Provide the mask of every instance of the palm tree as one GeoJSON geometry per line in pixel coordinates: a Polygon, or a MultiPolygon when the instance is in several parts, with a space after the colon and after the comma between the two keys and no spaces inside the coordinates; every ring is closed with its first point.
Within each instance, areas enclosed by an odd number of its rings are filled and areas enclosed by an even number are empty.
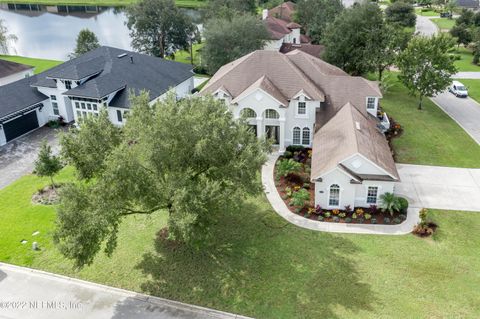
{"type": "Polygon", "coordinates": [[[383,212],[388,211],[392,217],[395,211],[399,211],[401,208],[401,204],[399,198],[394,195],[393,193],[387,193],[389,192],[382,194],[380,197],[381,203],[380,207],[383,212]]]}

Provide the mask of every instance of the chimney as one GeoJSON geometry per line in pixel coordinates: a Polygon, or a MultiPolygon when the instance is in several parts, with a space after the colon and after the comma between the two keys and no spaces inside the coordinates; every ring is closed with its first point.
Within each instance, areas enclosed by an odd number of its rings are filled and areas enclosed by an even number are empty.
{"type": "Polygon", "coordinates": [[[133,56],[130,56],[130,62],[133,64],[134,63],[133,56]]]}
{"type": "Polygon", "coordinates": [[[265,20],[268,16],[268,9],[264,9],[262,12],[262,20],[265,20]]]}

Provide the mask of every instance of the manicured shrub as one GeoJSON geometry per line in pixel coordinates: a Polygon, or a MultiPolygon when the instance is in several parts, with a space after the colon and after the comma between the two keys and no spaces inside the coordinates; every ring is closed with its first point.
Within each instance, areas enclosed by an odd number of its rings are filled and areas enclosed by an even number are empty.
{"type": "Polygon", "coordinates": [[[293,153],[289,151],[285,151],[283,155],[283,158],[287,159],[291,159],[293,157],[293,153]]]}
{"type": "Polygon", "coordinates": [[[334,223],[335,221],[337,224],[340,220],[338,216],[334,216],[332,219],[334,223]]]}
{"type": "Polygon", "coordinates": [[[346,218],[345,219],[346,224],[347,223],[351,223],[352,221],[352,219],[348,217],[346,218]]]}
{"type": "Polygon", "coordinates": [[[399,217],[402,221],[407,219],[407,216],[403,214],[400,214],[399,217]]]}
{"type": "Polygon", "coordinates": [[[400,209],[399,209],[401,213],[406,214],[409,206],[408,200],[402,197],[399,197],[400,207],[400,209]]]}
{"type": "Polygon", "coordinates": [[[299,214],[301,212],[301,208],[295,208],[295,213],[299,214]]]}
{"type": "Polygon", "coordinates": [[[310,193],[306,190],[302,188],[303,189],[301,189],[297,191],[292,194],[292,201],[294,206],[298,206],[302,208],[307,204],[310,199],[310,193]]]}
{"type": "Polygon", "coordinates": [[[334,215],[338,215],[340,212],[341,211],[337,209],[333,209],[335,210],[332,210],[332,214],[334,215]]]}
{"type": "Polygon", "coordinates": [[[399,224],[403,221],[399,218],[397,217],[393,219],[393,221],[395,224],[399,224]]]}
{"type": "Polygon", "coordinates": [[[343,208],[345,208],[345,212],[348,213],[352,212],[352,209],[350,205],[347,205],[343,208]]]}
{"type": "Polygon", "coordinates": [[[321,215],[323,212],[323,211],[320,205],[317,205],[315,208],[315,212],[317,215],[321,215]]]}
{"type": "Polygon", "coordinates": [[[345,218],[346,217],[346,213],[345,212],[341,212],[337,215],[341,218],[345,218]]]}
{"type": "Polygon", "coordinates": [[[390,224],[391,221],[390,218],[386,217],[384,219],[384,223],[386,224],[390,224]]]}
{"type": "Polygon", "coordinates": [[[357,219],[358,223],[364,223],[364,219],[365,218],[361,217],[357,219]]]}
{"type": "Polygon", "coordinates": [[[401,207],[401,206],[399,198],[392,193],[387,193],[389,192],[382,194],[380,197],[382,204],[381,203],[381,208],[383,212],[388,212],[392,217],[394,213],[394,212],[399,211],[401,207]]]}
{"type": "Polygon", "coordinates": [[[357,214],[355,213],[352,214],[352,219],[357,219],[357,214]]]}
{"type": "Polygon", "coordinates": [[[371,214],[376,214],[378,212],[378,208],[377,205],[370,205],[369,209],[371,214]]]}
{"type": "Polygon", "coordinates": [[[302,165],[302,164],[297,162],[292,159],[284,159],[280,161],[279,162],[277,166],[277,174],[286,177],[292,174],[298,173],[301,171],[302,165]]]}
{"type": "Polygon", "coordinates": [[[366,213],[364,217],[365,217],[366,220],[370,220],[372,216],[371,214],[367,213],[366,213]]]}
{"type": "Polygon", "coordinates": [[[329,218],[331,215],[331,213],[329,212],[325,212],[324,215],[325,218],[329,218]]]}
{"type": "Polygon", "coordinates": [[[304,183],[303,186],[303,188],[308,189],[306,190],[310,189],[310,183],[304,183]]]}
{"type": "Polygon", "coordinates": [[[377,219],[376,218],[372,218],[371,221],[372,224],[377,224],[377,219]]]}
{"type": "Polygon", "coordinates": [[[286,148],[286,151],[292,153],[292,154],[296,152],[300,152],[304,151],[305,147],[298,145],[291,145],[286,148]]]}
{"type": "Polygon", "coordinates": [[[364,214],[364,210],[361,208],[359,208],[355,210],[356,215],[359,217],[363,216],[364,214]]]}
{"type": "Polygon", "coordinates": [[[323,221],[324,219],[324,217],[320,215],[317,217],[318,222],[319,221],[323,221]]]}

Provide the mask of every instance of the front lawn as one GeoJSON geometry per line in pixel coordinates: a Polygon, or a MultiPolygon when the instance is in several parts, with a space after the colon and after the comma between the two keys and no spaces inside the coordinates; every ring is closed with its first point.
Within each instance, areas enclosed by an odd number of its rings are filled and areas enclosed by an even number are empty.
{"type": "MultiPolygon", "coordinates": [[[[51,242],[55,213],[52,207],[31,205],[31,194],[48,183],[47,179],[26,176],[0,191],[0,260],[20,265],[32,267],[181,301],[261,318],[474,318],[480,316],[480,278],[478,274],[480,267],[480,213],[433,211],[433,218],[440,226],[437,234],[431,239],[421,239],[412,235],[396,236],[346,235],[309,231],[289,224],[275,214],[264,196],[248,199],[232,217],[226,218],[218,224],[212,234],[217,241],[214,247],[193,251],[181,246],[167,245],[156,236],[157,231],[166,225],[166,217],[159,213],[150,218],[130,216],[121,226],[118,247],[111,258],[99,254],[93,265],[80,271],[72,270],[71,263],[60,256],[51,242]],[[38,240],[41,251],[31,252],[31,240],[38,240]],[[23,239],[30,241],[25,246],[19,242],[23,239]],[[38,230],[41,234],[32,238],[32,233],[38,230]]],[[[72,175],[72,169],[64,169],[57,180],[66,182],[72,175]]]]}
{"type": "Polygon", "coordinates": [[[465,71],[472,72],[480,72],[480,66],[473,64],[473,56],[472,51],[468,49],[463,47],[459,47],[461,48],[456,49],[453,54],[456,55],[460,56],[460,60],[456,60],[454,63],[457,68],[459,72],[467,72],[465,71]]]}
{"type": "Polygon", "coordinates": [[[13,62],[34,66],[35,68],[34,72],[37,74],[49,69],[62,63],[63,63],[63,61],[59,61],[42,59],[33,58],[18,56],[0,55],[0,59],[1,59],[13,62]]]}
{"type": "Polygon", "coordinates": [[[426,16],[438,16],[441,14],[439,13],[434,11],[433,9],[425,8],[417,7],[419,8],[415,8],[415,12],[417,15],[426,16]]]}
{"type": "Polygon", "coordinates": [[[455,24],[455,19],[443,18],[432,18],[431,21],[435,23],[442,32],[449,31],[455,24]]]}
{"type": "Polygon", "coordinates": [[[403,126],[404,131],[401,136],[393,139],[393,144],[396,154],[396,161],[402,163],[443,166],[480,168],[480,146],[454,121],[428,98],[424,99],[423,111],[417,110],[418,99],[409,95],[406,88],[396,80],[396,75],[391,72],[391,79],[394,84],[380,102],[388,116],[392,117],[403,126]]]}

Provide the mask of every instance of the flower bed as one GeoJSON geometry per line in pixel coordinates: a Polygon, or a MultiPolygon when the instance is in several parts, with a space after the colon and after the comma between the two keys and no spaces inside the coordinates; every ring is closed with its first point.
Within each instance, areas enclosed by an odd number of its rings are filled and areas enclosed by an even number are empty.
{"type": "Polygon", "coordinates": [[[401,224],[406,218],[406,211],[409,203],[404,199],[400,199],[401,205],[401,209],[395,211],[391,214],[387,212],[383,212],[379,207],[373,205],[368,208],[357,208],[345,207],[341,211],[340,209],[330,210],[314,206],[315,184],[310,182],[311,149],[294,146],[287,149],[284,155],[277,160],[274,171],[275,183],[278,192],[291,212],[309,219],[326,222],[348,223],[359,224],[401,224]]]}

